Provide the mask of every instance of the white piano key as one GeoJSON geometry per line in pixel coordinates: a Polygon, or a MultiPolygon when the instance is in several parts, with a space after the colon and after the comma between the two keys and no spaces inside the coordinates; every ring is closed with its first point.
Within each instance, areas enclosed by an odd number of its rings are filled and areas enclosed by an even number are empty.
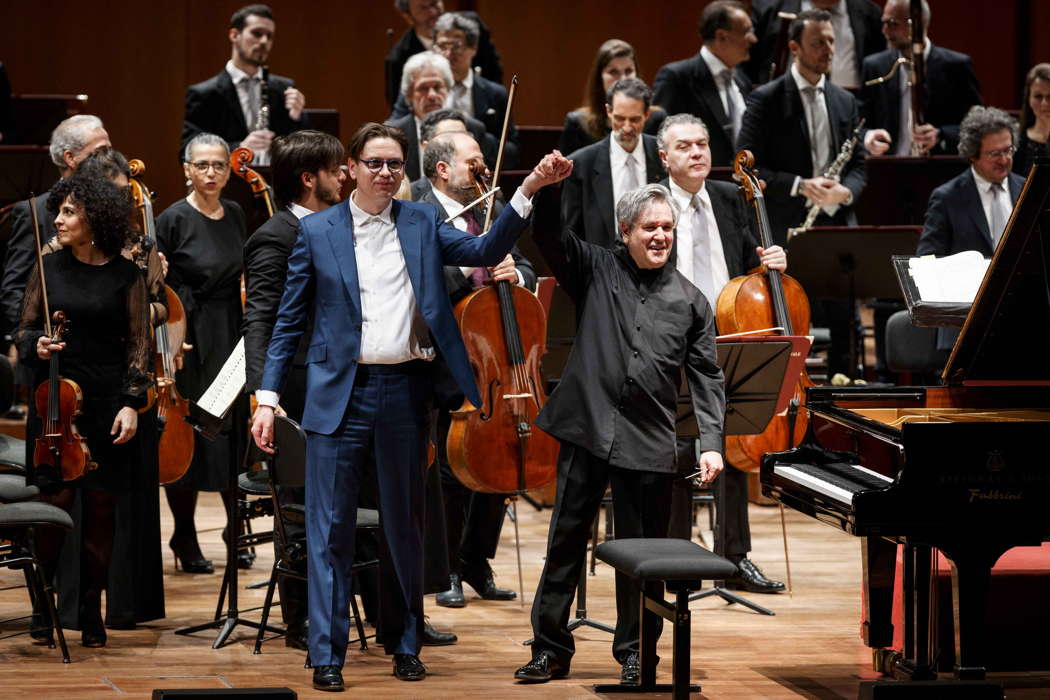
{"type": "Polygon", "coordinates": [[[775,474],[826,496],[847,505],[852,505],[853,493],[840,487],[789,466],[775,465],[773,470],[775,474]]]}
{"type": "Polygon", "coordinates": [[[882,474],[866,468],[860,465],[852,464],[851,467],[861,472],[885,482],[889,485],[895,480],[882,474]]]}

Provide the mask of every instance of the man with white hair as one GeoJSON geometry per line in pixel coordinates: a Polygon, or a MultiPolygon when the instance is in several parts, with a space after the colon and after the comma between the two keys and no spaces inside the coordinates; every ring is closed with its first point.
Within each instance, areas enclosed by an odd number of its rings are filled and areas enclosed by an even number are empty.
{"type": "MultiPolygon", "coordinates": [[[[405,172],[410,181],[418,180],[422,173],[423,146],[420,137],[420,126],[427,115],[444,107],[454,81],[449,61],[441,55],[427,50],[409,58],[404,67],[401,82],[401,92],[411,108],[411,113],[401,118],[388,120],[385,124],[398,128],[405,133],[408,142],[406,155],[405,172]]],[[[468,129],[481,146],[490,167],[495,164],[489,162],[498,144],[492,136],[486,133],[484,125],[473,118],[465,117],[468,129]]]]}
{"type": "MultiPolygon", "coordinates": [[[[17,203],[12,211],[12,228],[4,263],[2,284],[0,282],[0,305],[3,311],[4,333],[18,325],[21,317],[23,296],[29,272],[35,262],[37,249],[55,234],[52,218],[47,213],[46,204],[49,192],[43,192],[36,196],[35,201],[40,230],[38,239],[33,233],[33,220],[28,200],[17,203]]],[[[93,115],[76,115],[61,122],[52,133],[49,145],[51,160],[58,169],[61,178],[68,178],[86,158],[97,150],[111,147],[109,136],[99,118],[93,115]]]]}

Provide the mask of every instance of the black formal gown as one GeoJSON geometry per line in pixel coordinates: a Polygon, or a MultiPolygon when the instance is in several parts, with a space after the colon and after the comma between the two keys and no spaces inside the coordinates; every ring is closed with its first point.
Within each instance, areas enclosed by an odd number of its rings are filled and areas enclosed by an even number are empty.
{"type": "MultiPolygon", "coordinates": [[[[156,219],[159,250],[167,256],[169,263],[168,283],[179,296],[187,316],[187,342],[194,347],[185,353],[183,369],[176,374],[176,385],[181,395],[196,402],[215,378],[240,339],[242,314],[240,295],[240,280],[242,272],[242,252],[246,237],[244,213],[238,204],[223,198],[224,217],[216,220],[203,215],[183,199],[170,206],[156,219]]],[[[230,412],[222,434],[212,442],[197,434],[193,460],[185,476],[174,484],[179,487],[207,491],[220,491],[227,487],[231,460],[239,469],[243,456],[246,437],[247,399],[242,396],[230,412]]]]}

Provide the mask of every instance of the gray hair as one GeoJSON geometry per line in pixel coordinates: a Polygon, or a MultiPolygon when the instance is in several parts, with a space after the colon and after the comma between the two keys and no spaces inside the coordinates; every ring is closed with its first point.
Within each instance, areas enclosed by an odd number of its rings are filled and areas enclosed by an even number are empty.
{"type": "Polygon", "coordinates": [[[633,227],[644,210],[653,203],[665,202],[671,208],[673,227],[677,227],[680,212],[668,188],[659,184],[648,184],[622,195],[616,206],[616,217],[620,227],[625,226],[629,229],[633,227]]]}
{"type": "Polygon", "coordinates": [[[986,135],[1009,130],[1013,144],[1017,144],[1018,126],[1016,120],[1000,109],[975,105],[967,113],[960,125],[960,130],[958,151],[961,156],[968,159],[974,159],[980,157],[981,143],[986,135]]]}
{"type": "MultiPolygon", "coordinates": [[[[928,31],[931,18],[931,11],[927,0],[922,0],[921,5],[921,10],[923,26],[925,31],[928,31]]],[[[908,0],[887,0],[886,5],[908,4],[908,0]]]]}
{"type": "Polygon", "coordinates": [[[453,164],[456,150],[454,133],[442,133],[429,141],[424,151],[422,165],[423,175],[429,180],[434,181],[437,175],[437,163],[442,162],[453,164]]]}
{"type": "Polygon", "coordinates": [[[439,54],[429,51],[424,51],[411,56],[404,65],[401,80],[401,92],[406,98],[410,98],[410,93],[418,73],[425,69],[431,68],[439,71],[443,78],[447,89],[451,89],[453,82],[453,77],[449,61],[439,54]]]}
{"type": "Polygon", "coordinates": [[[226,141],[213,133],[201,132],[192,138],[185,146],[183,156],[183,161],[187,163],[191,162],[193,148],[200,146],[221,146],[226,152],[228,158],[230,154],[230,148],[226,141]]]}
{"type": "Polygon", "coordinates": [[[476,47],[478,43],[480,35],[480,28],[479,23],[462,13],[458,12],[446,12],[437,19],[435,27],[435,35],[439,32],[444,32],[458,30],[463,32],[466,44],[470,47],[476,47]]]}
{"type": "Polygon", "coordinates": [[[666,141],[666,133],[673,127],[682,124],[696,125],[700,127],[704,130],[705,134],[709,135],[709,131],[705,123],[698,117],[689,113],[680,113],[668,117],[663,121],[658,131],[657,138],[657,142],[659,150],[664,151],[668,151],[668,145],[666,141]]]}
{"type": "Polygon", "coordinates": [[[100,128],[104,128],[101,120],[98,116],[81,114],[70,117],[62,121],[52,132],[49,144],[49,151],[53,164],[60,168],[65,168],[64,152],[69,151],[76,154],[87,145],[89,133],[100,128]]]}

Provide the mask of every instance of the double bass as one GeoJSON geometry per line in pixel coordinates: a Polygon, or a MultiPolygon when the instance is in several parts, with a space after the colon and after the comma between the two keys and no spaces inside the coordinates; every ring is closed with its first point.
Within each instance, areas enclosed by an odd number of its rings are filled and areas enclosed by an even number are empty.
{"type": "MultiPolygon", "coordinates": [[[[179,394],[175,382],[175,358],[182,346],[186,333],[186,316],[181,301],[172,288],[164,285],[168,315],[166,322],[153,329],[156,352],[154,367],[154,400],[157,408],[159,483],[164,484],[176,481],[184,475],[192,462],[195,446],[193,429],[185,420],[189,410],[189,402],[179,394]]],[[[130,174],[129,183],[134,203],[142,215],[143,236],[155,247],[157,243],[150,191],[141,180],[146,165],[140,160],[132,159],[129,163],[130,174]]]]}
{"type": "MultiPolygon", "coordinates": [[[[716,305],[716,324],[720,335],[776,328],[784,335],[806,335],[810,324],[810,308],[807,296],[797,280],[776,270],[764,270],[732,279],[720,293],[716,305]]],[[[806,386],[813,386],[807,374],[802,372],[786,414],[774,416],[764,431],[755,435],[726,436],[725,456],[733,466],[743,471],[759,471],[763,454],[789,449],[802,441],[807,425],[806,411],[798,411],[804,402],[806,386]]],[[[734,157],[734,172],[740,180],[743,195],[755,212],[760,243],[766,250],[774,244],[753,154],[745,149],[734,157]]]]}

